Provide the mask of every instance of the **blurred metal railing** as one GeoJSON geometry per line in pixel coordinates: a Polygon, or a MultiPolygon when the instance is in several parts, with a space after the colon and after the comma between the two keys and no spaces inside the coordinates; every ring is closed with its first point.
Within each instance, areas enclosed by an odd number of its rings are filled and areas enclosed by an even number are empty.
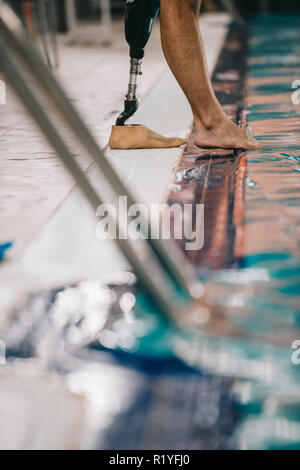
{"type": "MultiPolygon", "coordinates": [[[[8,81],[66,167],[69,171],[95,211],[105,201],[94,188],[74,157],[65,138],[61,133],[56,120],[43,107],[37,97],[37,86],[41,94],[54,106],[56,111],[95,163],[116,196],[126,196],[130,207],[136,202],[130,192],[124,185],[106,158],[103,152],[56,80],[50,71],[45,65],[24,32],[21,22],[8,5],[4,4],[0,6],[0,60],[1,68],[8,81]],[[33,77],[35,85],[30,87],[23,69],[33,77]],[[21,68],[17,65],[16,61],[21,62],[21,68]]],[[[188,310],[193,314],[193,308],[198,308],[196,300],[203,296],[203,285],[195,279],[194,270],[189,264],[183,254],[175,244],[173,240],[162,240],[151,238],[137,240],[123,239],[119,237],[116,241],[117,245],[132,267],[143,287],[159,310],[170,318],[180,320],[188,310]]],[[[148,226],[148,233],[152,233],[149,221],[144,221],[141,226],[148,226]]],[[[115,223],[122,233],[124,226],[118,227],[118,219],[115,223]]],[[[129,217],[126,213],[126,228],[129,222],[129,217]]]]}

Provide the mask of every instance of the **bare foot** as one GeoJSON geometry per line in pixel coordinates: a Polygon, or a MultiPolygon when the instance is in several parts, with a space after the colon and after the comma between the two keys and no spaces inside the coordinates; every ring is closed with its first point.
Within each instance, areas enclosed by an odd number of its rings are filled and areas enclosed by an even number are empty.
{"type": "Polygon", "coordinates": [[[195,119],[196,133],[194,138],[194,142],[197,146],[207,148],[241,149],[262,149],[265,147],[254,138],[247,135],[246,131],[235,124],[225,116],[219,120],[209,128],[205,127],[198,118],[195,119]]]}

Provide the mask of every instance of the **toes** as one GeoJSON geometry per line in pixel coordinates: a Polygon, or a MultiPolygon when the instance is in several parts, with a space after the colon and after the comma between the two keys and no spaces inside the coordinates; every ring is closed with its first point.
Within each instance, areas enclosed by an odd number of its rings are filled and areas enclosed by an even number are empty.
{"type": "Polygon", "coordinates": [[[243,147],[241,148],[248,149],[253,149],[257,150],[265,148],[264,147],[264,146],[254,138],[252,136],[246,135],[245,134],[245,138],[243,140],[243,147]]]}
{"type": "Polygon", "coordinates": [[[252,149],[255,149],[259,150],[260,149],[264,149],[264,147],[260,142],[253,138],[248,138],[248,142],[252,149]]]}

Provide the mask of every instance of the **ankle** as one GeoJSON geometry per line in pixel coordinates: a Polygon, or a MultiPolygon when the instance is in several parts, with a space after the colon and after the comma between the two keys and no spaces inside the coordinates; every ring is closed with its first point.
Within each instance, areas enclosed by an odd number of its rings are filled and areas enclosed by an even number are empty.
{"type": "Polygon", "coordinates": [[[198,128],[204,130],[210,131],[217,128],[223,122],[226,117],[223,113],[218,111],[213,113],[211,112],[202,113],[202,116],[196,115],[195,119],[196,129],[198,128]]]}

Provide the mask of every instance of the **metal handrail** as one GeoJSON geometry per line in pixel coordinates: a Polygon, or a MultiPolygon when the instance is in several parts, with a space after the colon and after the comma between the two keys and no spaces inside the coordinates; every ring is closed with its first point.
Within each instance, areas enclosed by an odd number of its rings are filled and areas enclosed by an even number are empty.
{"type": "MultiPolygon", "coordinates": [[[[100,170],[111,185],[118,196],[127,196],[129,206],[135,204],[134,198],[128,189],[124,185],[117,174],[111,166],[91,133],[58,83],[51,72],[47,69],[37,53],[30,43],[24,38],[21,24],[10,27],[7,22],[4,26],[4,31],[5,39],[11,42],[12,46],[35,75],[44,91],[47,95],[56,105],[57,109],[67,122],[74,133],[80,140],[82,144],[88,151],[100,170]]],[[[203,290],[200,284],[196,281],[194,271],[183,254],[173,240],[165,240],[153,239],[150,237],[148,241],[152,248],[159,257],[168,273],[186,294],[195,297],[202,296],[203,290]]],[[[151,233],[149,224],[143,223],[144,228],[148,225],[148,233],[151,233]]]]}
{"type": "MultiPolygon", "coordinates": [[[[33,76],[46,97],[48,97],[95,162],[103,175],[110,184],[115,194],[119,196],[127,196],[129,205],[135,204],[134,199],[106,158],[103,152],[52,74],[44,64],[24,33],[21,23],[11,9],[5,4],[0,6],[0,61],[3,71],[13,88],[67,168],[95,210],[103,202],[76,161],[63,137],[57,129],[55,124],[43,109],[31,88],[27,85],[26,80],[12,58],[21,58],[23,65],[33,76]]],[[[118,237],[116,242],[121,251],[125,255],[141,283],[159,309],[172,318],[176,309],[174,302],[175,293],[174,284],[169,281],[172,279],[189,300],[203,296],[203,285],[196,280],[193,269],[173,241],[158,240],[150,238],[142,241],[142,255],[132,245],[132,241],[118,237]]]]}

